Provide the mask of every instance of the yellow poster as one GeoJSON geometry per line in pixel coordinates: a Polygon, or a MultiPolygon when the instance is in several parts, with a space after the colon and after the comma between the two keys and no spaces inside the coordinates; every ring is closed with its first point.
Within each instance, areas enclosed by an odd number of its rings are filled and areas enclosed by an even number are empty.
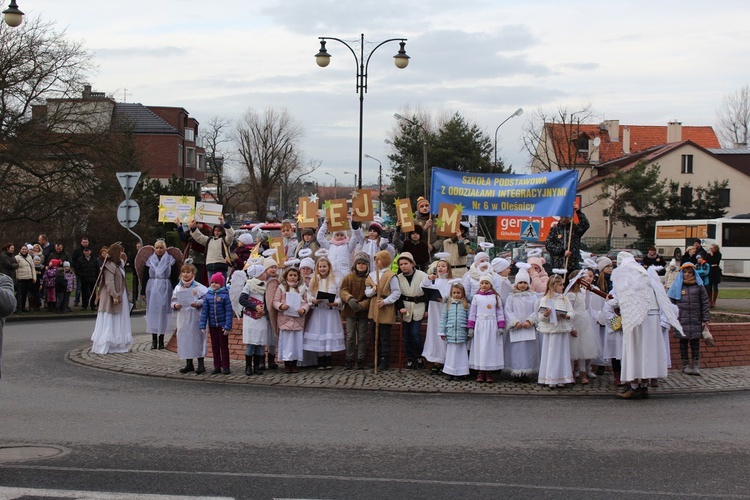
{"type": "Polygon", "coordinates": [[[190,196],[161,195],[159,200],[158,213],[158,222],[173,222],[177,217],[182,222],[187,222],[195,217],[195,196],[190,196]]]}

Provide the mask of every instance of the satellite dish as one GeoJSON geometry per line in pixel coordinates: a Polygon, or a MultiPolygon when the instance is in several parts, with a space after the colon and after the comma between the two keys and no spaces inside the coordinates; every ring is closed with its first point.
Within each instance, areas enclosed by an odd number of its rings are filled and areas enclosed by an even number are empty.
{"type": "Polygon", "coordinates": [[[596,137],[593,141],[594,148],[595,147],[599,147],[601,143],[601,139],[600,137],[596,137]]]}

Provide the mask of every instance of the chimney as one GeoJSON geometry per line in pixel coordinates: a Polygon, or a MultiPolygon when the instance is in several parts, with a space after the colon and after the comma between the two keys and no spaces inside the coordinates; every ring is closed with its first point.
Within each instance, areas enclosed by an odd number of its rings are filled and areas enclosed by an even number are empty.
{"type": "Polygon", "coordinates": [[[594,139],[588,139],[588,149],[589,165],[598,165],[600,160],[600,155],[599,146],[596,144],[594,139]]]}
{"type": "Polygon", "coordinates": [[[629,154],[631,153],[630,146],[630,131],[629,127],[625,126],[623,128],[622,146],[623,154],[629,154]]]}
{"type": "Polygon", "coordinates": [[[667,139],[667,143],[671,143],[678,142],[682,141],[682,123],[675,120],[668,122],[667,139]]]}
{"type": "Polygon", "coordinates": [[[605,120],[604,123],[606,127],[610,142],[619,142],[619,120],[605,120]]]}

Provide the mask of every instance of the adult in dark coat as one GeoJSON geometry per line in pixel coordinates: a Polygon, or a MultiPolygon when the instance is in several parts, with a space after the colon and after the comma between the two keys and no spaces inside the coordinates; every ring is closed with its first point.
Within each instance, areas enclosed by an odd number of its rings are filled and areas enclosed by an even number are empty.
{"type": "Polygon", "coordinates": [[[722,256],[718,244],[713,244],[709,246],[709,250],[706,259],[710,267],[709,274],[709,285],[707,289],[709,296],[710,306],[715,308],[719,290],[718,286],[721,282],[722,272],[720,266],[722,256]]]}
{"type": "MultiPolygon", "coordinates": [[[[660,255],[656,252],[656,247],[652,245],[648,248],[648,252],[643,258],[642,265],[647,269],[651,266],[659,266],[665,268],[667,265],[665,259],[660,255]]],[[[666,269],[663,269],[657,273],[661,276],[665,275],[666,269]]]]}
{"type": "Polygon", "coordinates": [[[668,295],[677,306],[679,310],[679,319],[685,337],[680,338],[680,351],[684,374],[700,376],[699,364],[700,352],[700,344],[703,328],[708,326],[710,319],[710,311],[708,294],[696,273],[694,265],[690,263],[681,265],[681,271],[669,289],[668,295]],[[692,353],[692,364],[688,354],[688,345],[692,353]]]}
{"type": "Polygon", "coordinates": [[[81,306],[84,311],[90,306],[93,311],[94,305],[89,303],[99,272],[99,265],[96,258],[92,254],[91,248],[85,247],[80,258],[76,261],[75,266],[77,277],[80,281],[81,293],[81,306]]]}
{"type": "Polygon", "coordinates": [[[75,247],[71,256],[71,263],[76,275],[76,287],[74,299],[74,306],[78,306],[81,301],[82,286],[79,269],[76,267],[78,261],[83,255],[85,248],[91,248],[89,240],[87,236],[82,236],[80,240],[80,245],[75,247]]]}
{"type": "Polygon", "coordinates": [[[72,257],[71,257],[70,253],[65,250],[62,243],[56,243],[52,252],[50,252],[49,257],[45,262],[49,262],[50,260],[55,259],[59,260],[62,262],[71,262],[72,257]]]}
{"type": "Polygon", "coordinates": [[[566,268],[566,258],[567,262],[568,277],[571,272],[579,268],[581,241],[582,236],[589,228],[590,224],[586,217],[580,209],[575,209],[576,213],[580,222],[572,224],[572,235],[571,232],[571,217],[561,217],[557,225],[553,226],[548,233],[546,241],[546,248],[550,254],[552,268],[557,269],[562,269],[566,268]],[[570,247],[567,246],[570,239],[570,247]]]}

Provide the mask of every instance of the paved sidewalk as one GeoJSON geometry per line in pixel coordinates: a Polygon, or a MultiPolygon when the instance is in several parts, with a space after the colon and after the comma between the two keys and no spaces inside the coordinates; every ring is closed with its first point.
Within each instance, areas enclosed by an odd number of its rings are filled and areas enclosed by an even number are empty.
{"type": "MultiPolygon", "coordinates": [[[[194,373],[182,374],[178,371],[184,364],[173,351],[161,350],[151,350],[151,335],[138,335],[130,353],[101,355],[90,353],[90,344],[70,351],[67,356],[70,361],[89,367],[131,374],[209,383],[225,383],[261,386],[298,387],[424,393],[460,393],[494,395],[551,396],[589,396],[612,397],[618,390],[613,384],[611,372],[599,377],[586,386],[578,384],[569,388],[551,389],[532,383],[517,383],[505,379],[491,384],[468,381],[448,381],[445,376],[431,375],[427,370],[404,370],[392,369],[375,375],[372,370],[346,370],[342,367],[336,367],[332,370],[320,371],[313,368],[304,368],[297,374],[284,374],[281,369],[266,371],[262,376],[244,376],[244,362],[232,361],[230,375],[209,375],[213,364],[210,358],[206,358],[208,371],[200,376],[194,373]]],[[[670,370],[668,379],[660,381],[660,386],[649,391],[655,396],[661,394],[691,394],[750,390],[750,366],[739,367],[702,369],[702,377],[688,376],[677,370],[670,370]]]]}

